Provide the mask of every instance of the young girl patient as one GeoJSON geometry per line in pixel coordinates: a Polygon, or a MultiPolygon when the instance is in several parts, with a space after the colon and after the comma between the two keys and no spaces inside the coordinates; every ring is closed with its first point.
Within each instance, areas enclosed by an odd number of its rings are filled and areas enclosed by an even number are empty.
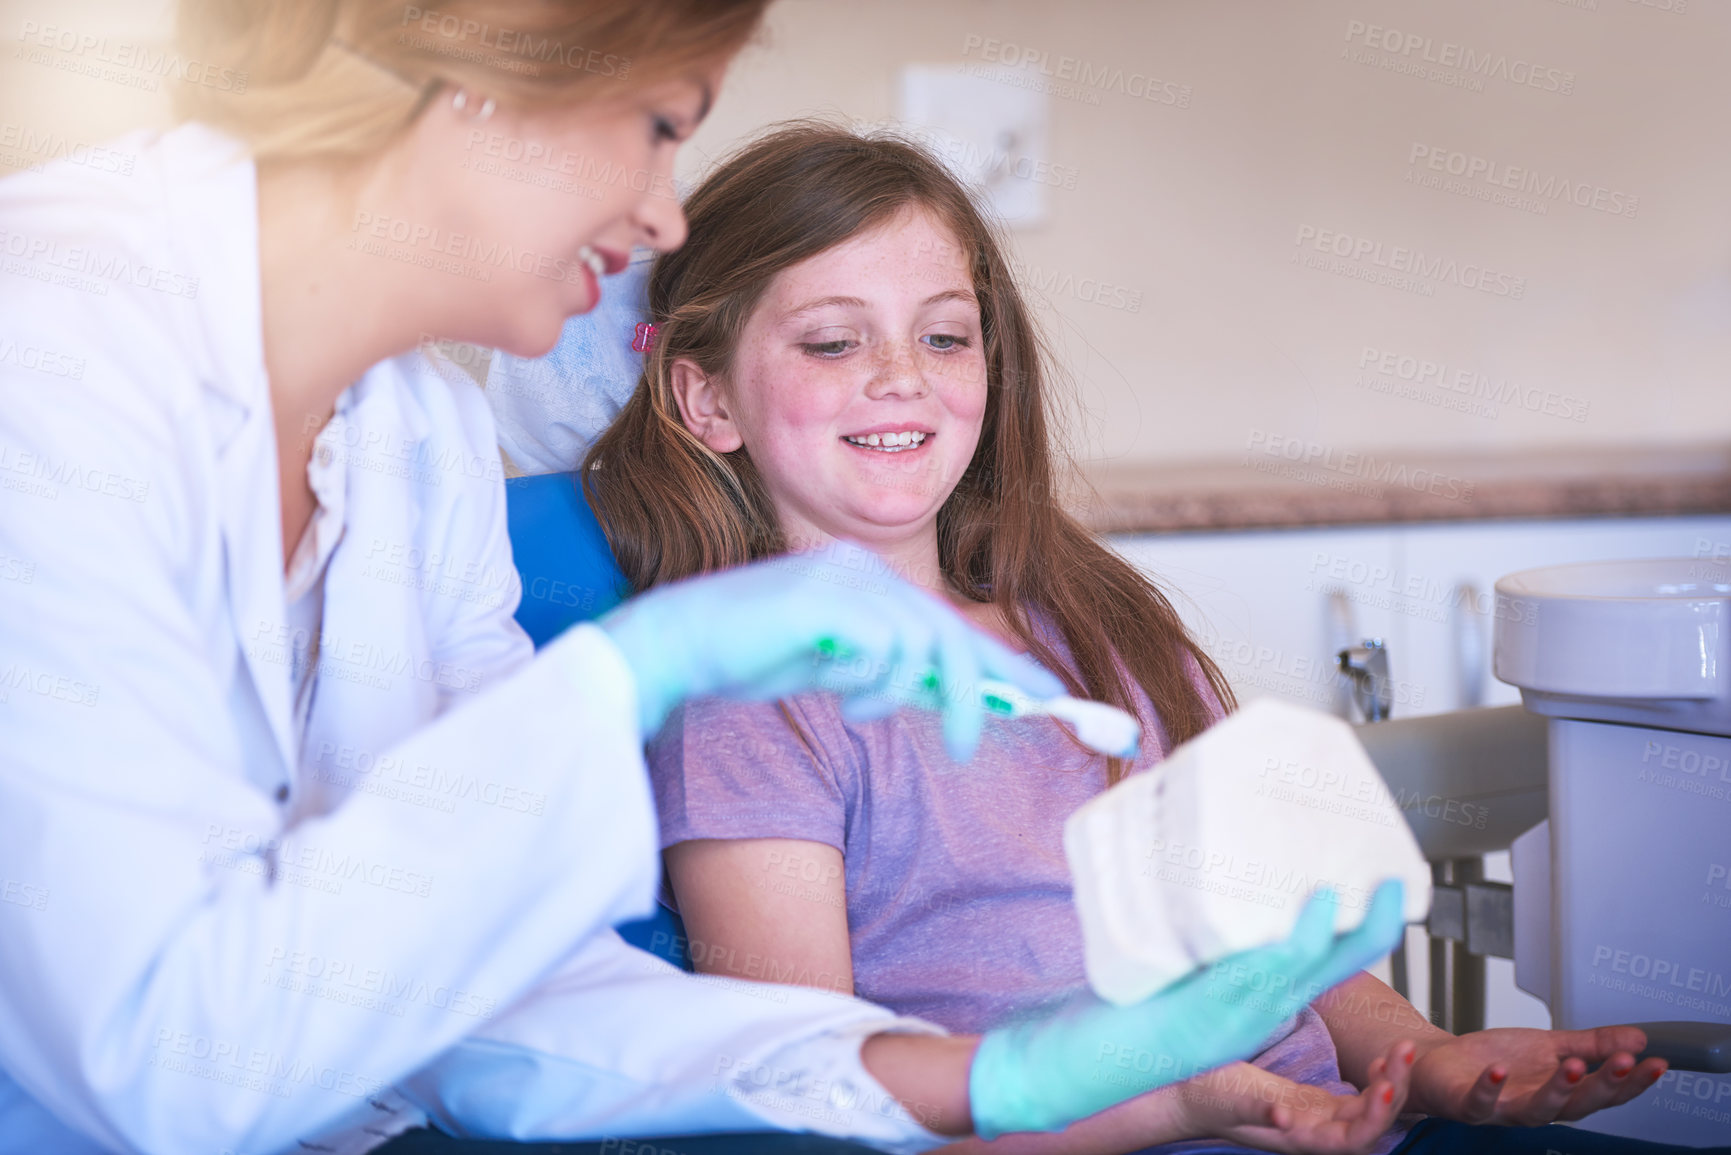
{"type": "MultiPolygon", "coordinates": [[[[1156,587],[1077,525],[1056,503],[1042,348],[998,242],[958,183],[917,147],[821,126],[791,126],[755,143],[718,169],[689,199],[690,240],[656,261],[648,292],[657,332],[638,391],[584,464],[583,479],[624,572],[636,589],[796,548],[852,559],[861,584],[890,567],[1063,677],[1074,693],[1132,709],[1144,723],[1142,754],[1131,764],[1094,755],[1049,718],[988,723],[973,762],[951,762],[935,715],[918,709],[847,717],[831,695],[807,693],[770,705],[698,700],[670,722],[650,750],[670,884],[701,971],[849,991],[958,1032],[978,1032],[1072,993],[1084,984],[1081,939],[1060,837],[1066,815],[1121,776],[1144,772],[1231,706],[1231,690],[1156,587]]],[[[1621,1101],[1650,1085],[1664,1065],[1634,1060],[1645,1039],[1630,1027],[1578,1033],[1493,1031],[1457,1039],[1433,1028],[1391,989],[1361,974],[1299,1014],[1289,1032],[1256,1058],[1128,1102],[1056,1135],[1015,1135],[984,1146],[994,1151],[1126,1152],[1201,1136],[1287,1151],[1388,1151],[1403,1139],[1396,1114],[1407,1108],[1466,1120],[1544,1124],[1621,1101]]],[[[1128,1083],[1151,1056],[1102,1052],[1095,1075],[1128,1083]]],[[[969,686],[967,671],[943,671],[952,686],[969,686]]]]}

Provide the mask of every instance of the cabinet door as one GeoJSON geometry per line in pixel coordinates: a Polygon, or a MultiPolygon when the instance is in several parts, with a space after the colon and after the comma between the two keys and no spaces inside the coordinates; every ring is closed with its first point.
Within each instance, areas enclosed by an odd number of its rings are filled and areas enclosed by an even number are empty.
{"type": "Polygon", "coordinates": [[[1410,527],[1395,533],[1392,546],[1397,565],[1414,590],[1448,589],[1469,583],[1484,595],[1476,601],[1461,598],[1450,603],[1441,621],[1433,616],[1409,616],[1406,643],[1392,654],[1401,670],[1418,682],[1438,688],[1424,711],[1518,703],[1519,692],[1490,675],[1491,597],[1496,579],[1515,571],[1540,566],[1617,559],[1727,555],[1731,550],[1731,516],[1682,518],[1599,519],[1564,521],[1437,524],[1410,527]],[[1461,636],[1476,629],[1484,641],[1477,651],[1478,670],[1461,670],[1461,636]],[[1483,690],[1475,702],[1470,692],[1475,681],[1483,690]]]}
{"type": "Polygon", "coordinates": [[[1427,707],[1431,690],[1408,679],[1399,666],[1399,616],[1376,591],[1394,570],[1393,533],[1385,527],[1122,537],[1112,543],[1165,589],[1189,627],[1219,665],[1242,702],[1269,694],[1311,707],[1345,714],[1347,697],[1333,657],[1342,646],[1369,636],[1388,639],[1397,661],[1393,670],[1396,714],[1413,713],[1427,707]],[[1352,622],[1341,622],[1342,609],[1352,622]]]}
{"type": "Polygon", "coordinates": [[[1381,637],[1389,649],[1396,717],[1519,702],[1518,692],[1490,676],[1490,654],[1494,583],[1502,575],[1535,566],[1620,558],[1731,555],[1731,516],[1712,517],[1486,522],[1195,534],[1122,535],[1112,544],[1165,588],[1191,630],[1215,658],[1243,701],[1270,694],[1313,707],[1345,712],[1345,695],[1333,656],[1347,642],[1381,637]]]}

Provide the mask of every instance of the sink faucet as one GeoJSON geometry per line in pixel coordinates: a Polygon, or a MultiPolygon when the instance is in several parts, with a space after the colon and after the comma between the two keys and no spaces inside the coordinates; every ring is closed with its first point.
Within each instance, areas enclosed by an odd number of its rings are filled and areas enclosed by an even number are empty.
{"type": "Polygon", "coordinates": [[[1381,721],[1390,718],[1392,702],[1392,689],[1389,677],[1388,654],[1382,638],[1364,639],[1360,644],[1340,650],[1337,655],[1338,669],[1352,680],[1353,700],[1367,723],[1381,721]]]}

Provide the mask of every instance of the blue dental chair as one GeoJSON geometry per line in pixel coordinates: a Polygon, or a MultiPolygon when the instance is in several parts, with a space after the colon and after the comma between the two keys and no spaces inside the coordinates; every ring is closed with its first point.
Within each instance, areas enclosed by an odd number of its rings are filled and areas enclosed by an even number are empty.
{"type": "MultiPolygon", "coordinates": [[[[523,594],[515,616],[538,650],[569,627],[596,618],[624,600],[631,590],[615,562],[601,526],[588,506],[576,475],[568,473],[551,473],[507,480],[507,519],[514,561],[522,580],[523,594]]],[[[677,915],[662,906],[651,917],[618,927],[627,942],[691,971],[683,927],[677,915]]]]}
{"type": "Polygon", "coordinates": [[[616,564],[599,523],[589,508],[575,474],[553,473],[507,479],[507,519],[514,561],[523,582],[523,596],[515,616],[538,649],[571,626],[598,617],[623,600],[630,593],[627,581],[616,564]]]}
{"type": "MultiPolygon", "coordinates": [[[[569,627],[605,613],[629,595],[629,588],[573,473],[554,473],[507,480],[508,531],[524,591],[515,617],[539,649],[569,627]]],[[[870,1155],[874,1148],[811,1134],[740,1134],[540,1143],[455,1139],[429,1128],[407,1132],[377,1150],[374,1155],[717,1155],[870,1155]]],[[[651,917],[616,928],[629,943],[690,971],[684,929],[677,916],[662,906],[651,917]]]]}

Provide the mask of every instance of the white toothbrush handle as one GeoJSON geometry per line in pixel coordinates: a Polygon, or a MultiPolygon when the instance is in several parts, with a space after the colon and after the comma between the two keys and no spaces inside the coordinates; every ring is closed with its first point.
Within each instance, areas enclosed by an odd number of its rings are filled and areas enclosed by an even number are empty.
{"type": "Polygon", "coordinates": [[[990,714],[1003,718],[1016,718],[1032,715],[1045,715],[1049,712],[1041,701],[1032,697],[1014,685],[996,680],[986,679],[979,684],[980,700],[990,714]]]}

